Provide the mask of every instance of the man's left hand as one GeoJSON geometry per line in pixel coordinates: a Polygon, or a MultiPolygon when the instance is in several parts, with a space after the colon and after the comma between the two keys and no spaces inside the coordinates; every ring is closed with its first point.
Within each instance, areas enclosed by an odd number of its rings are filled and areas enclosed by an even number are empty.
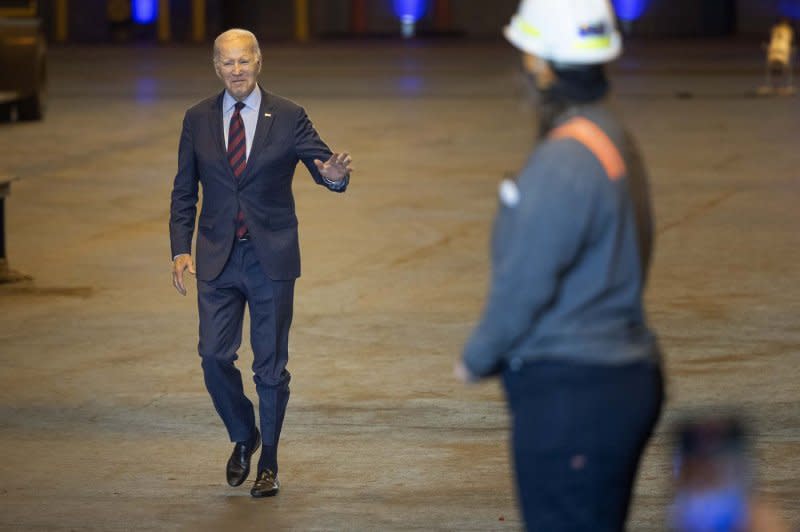
{"type": "Polygon", "coordinates": [[[349,154],[345,152],[343,154],[335,153],[324,163],[318,159],[315,159],[314,162],[318,169],[321,175],[330,181],[335,182],[340,181],[354,171],[350,165],[352,160],[349,154]]]}

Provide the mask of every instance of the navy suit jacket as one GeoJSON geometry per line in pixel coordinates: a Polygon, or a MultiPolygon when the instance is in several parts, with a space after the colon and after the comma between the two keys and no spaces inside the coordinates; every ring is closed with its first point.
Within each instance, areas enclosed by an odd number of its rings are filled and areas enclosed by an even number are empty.
{"type": "Polygon", "coordinates": [[[338,189],[327,184],[313,163],[314,159],[327,161],[333,153],[320,138],[303,108],[287,99],[269,93],[258,87],[263,92],[255,135],[245,170],[237,181],[228,162],[223,132],[222,115],[223,92],[196,105],[186,112],[179,146],[178,167],[171,198],[170,233],[172,256],[191,252],[198,198],[198,184],[202,184],[202,206],[199,218],[196,251],[197,279],[205,281],[213,280],[221,273],[229,257],[235,237],[237,212],[241,209],[257,256],[266,275],[273,280],[291,280],[300,276],[300,255],[292,181],[297,163],[302,161],[318,184],[338,192],[344,192],[348,183],[338,189]]]}

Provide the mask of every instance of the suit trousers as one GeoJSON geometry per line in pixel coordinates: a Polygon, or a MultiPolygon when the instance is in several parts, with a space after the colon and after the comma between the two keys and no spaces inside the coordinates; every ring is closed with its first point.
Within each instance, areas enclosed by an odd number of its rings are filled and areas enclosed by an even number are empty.
{"type": "Polygon", "coordinates": [[[512,417],[512,445],[518,497],[527,530],[534,532],[620,532],[624,530],[632,491],[641,455],[659,417],[663,399],[661,370],[656,363],[642,362],[619,366],[607,366],[544,361],[527,363],[517,370],[506,369],[503,378],[512,417]]]}
{"type": "Polygon", "coordinates": [[[252,368],[259,400],[259,414],[263,448],[258,470],[268,468],[277,473],[277,448],[289,395],[290,374],[286,369],[288,358],[288,339],[293,313],[294,280],[274,281],[265,274],[254,252],[253,242],[236,240],[229,258],[221,274],[212,281],[198,281],[199,337],[198,351],[201,358],[205,383],[213,403],[227,430],[232,442],[247,442],[254,434],[255,422],[253,405],[244,393],[241,372],[236,368],[237,351],[241,344],[244,312],[247,303],[250,316],[251,344],[254,356],[252,368]]]}

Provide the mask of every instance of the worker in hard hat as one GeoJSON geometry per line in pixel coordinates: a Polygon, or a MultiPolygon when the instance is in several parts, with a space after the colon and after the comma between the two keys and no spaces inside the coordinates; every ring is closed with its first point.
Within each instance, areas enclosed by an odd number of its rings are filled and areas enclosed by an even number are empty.
{"type": "Polygon", "coordinates": [[[771,33],[770,41],[767,47],[767,65],[768,87],[771,88],[776,83],[778,89],[790,89],[792,85],[791,75],[792,71],[792,57],[794,49],[794,31],[791,26],[788,19],[783,18],[772,28],[771,33]]]}
{"type": "Polygon", "coordinates": [[[523,70],[536,95],[541,141],[516,179],[502,182],[493,236],[491,285],[483,314],[454,369],[457,376],[466,382],[501,374],[512,415],[512,446],[519,500],[527,529],[537,531],[623,531],[639,459],[659,416],[663,397],[659,347],[646,319],[642,298],[651,254],[653,230],[647,176],[637,148],[617,117],[603,103],[609,88],[603,66],[621,53],[621,38],[608,0],[524,0],[504,32],[507,39],[522,52],[523,70]]]}

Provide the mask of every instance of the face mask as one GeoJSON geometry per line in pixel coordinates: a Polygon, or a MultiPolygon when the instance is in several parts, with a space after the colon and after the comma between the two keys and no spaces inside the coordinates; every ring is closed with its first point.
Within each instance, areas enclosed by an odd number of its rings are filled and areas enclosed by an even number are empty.
{"type": "Polygon", "coordinates": [[[528,99],[536,112],[538,123],[538,134],[539,138],[546,137],[552,129],[556,120],[568,107],[565,101],[558,97],[554,91],[549,89],[545,90],[540,89],[536,75],[522,67],[522,75],[526,94],[528,99]]]}
{"type": "Polygon", "coordinates": [[[538,104],[540,98],[541,92],[538,86],[538,80],[535,74],[522,67],[521,72],[525,93],[529,100],[534,106],[538,104]]]}

